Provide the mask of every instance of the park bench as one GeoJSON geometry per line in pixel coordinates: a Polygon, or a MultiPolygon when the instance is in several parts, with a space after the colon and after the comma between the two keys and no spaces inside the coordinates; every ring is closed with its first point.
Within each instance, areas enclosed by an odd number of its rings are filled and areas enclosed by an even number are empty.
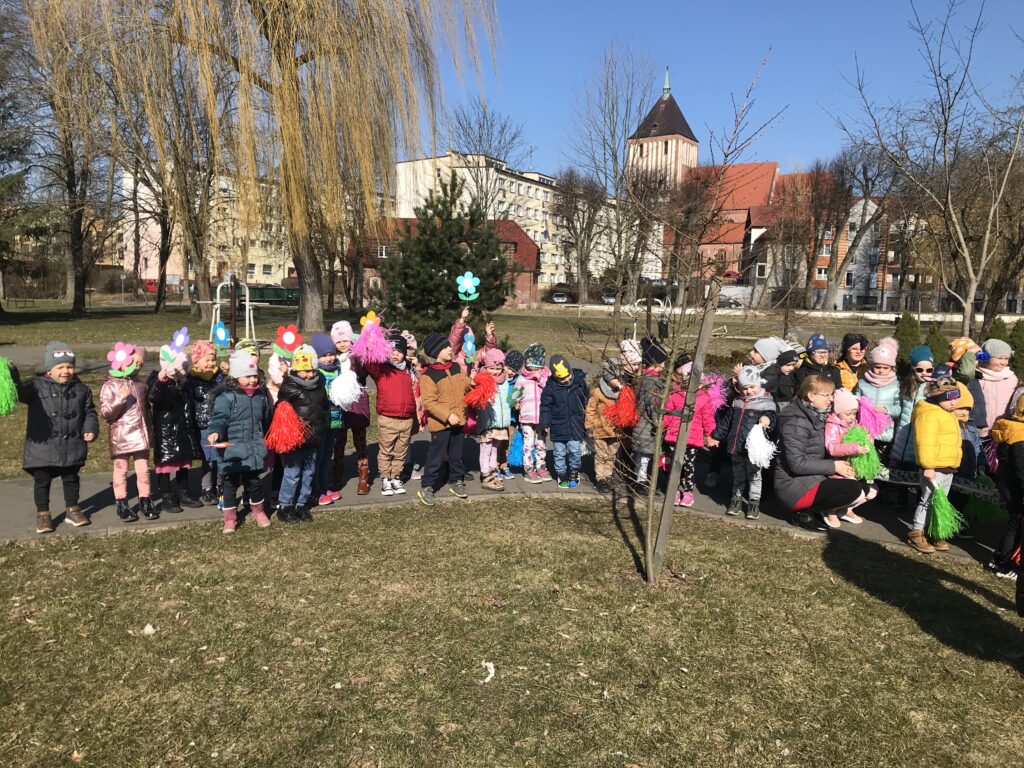
{"type": "Polygon", "coordinates": [[[15,307],[35,307],[35,298],[7,298],[8,303],[15,307]]]}

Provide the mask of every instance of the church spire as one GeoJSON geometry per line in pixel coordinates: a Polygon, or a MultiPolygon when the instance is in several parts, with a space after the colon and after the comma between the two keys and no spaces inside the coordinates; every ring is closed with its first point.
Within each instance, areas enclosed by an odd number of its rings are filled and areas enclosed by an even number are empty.
{"type": "Polygon", "coordinates": [[[669,98],[671,92],[669,76],[669,69],[666,65],[662,99],[665,100],[669,98]]]}

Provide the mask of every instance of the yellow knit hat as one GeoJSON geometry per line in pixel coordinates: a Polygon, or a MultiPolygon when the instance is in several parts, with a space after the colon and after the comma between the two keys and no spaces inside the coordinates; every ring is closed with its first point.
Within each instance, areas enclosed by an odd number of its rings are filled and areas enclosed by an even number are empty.
{"type": "Polygon", "coordinates": [[[298,372],[301,371],[311,371],[316,370],[318,361],[314,350],[306,345],[301,345],[294,353],[291,363],[291,370],[298,372]]]}

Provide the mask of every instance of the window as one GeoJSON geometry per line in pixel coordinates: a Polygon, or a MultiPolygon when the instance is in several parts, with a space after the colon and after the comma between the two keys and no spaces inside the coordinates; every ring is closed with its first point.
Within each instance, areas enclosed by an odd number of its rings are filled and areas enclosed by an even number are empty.
{"type": "Polygon", "coordinates": [[[821,252],[821,256],[830,256],[832,252],[832,243],[826,243],[822,245],[821,252]]]}
{"type": "Polygon", "coordinates": [[[547,275],[543,273],[541,273],[538,278],[538,282],[541,283],[546,283],[547,281],[547,275]]]}
{"type": "Polygon", "coordinates": [[[639,148],[639,153],[641,158],[645,157],[644,156],[645,149],[645,145],[642,143],[640,143],[639,148]]]}
{"type": "Polygon", "coordinates": [[[845,280],[844,284],[846,288],[850,288],[854,287],[854,271],[847,271],[845,274],[845,280]]]}
{"type": "Polygon", "coordinates": [[[1018,303],[1016,299],[1008,298],[1006,302],[1006,311],[1009,313],[1017,313],[1017,303],[1018,303]]]}
{"type": "Polygon", "coordinates": [[[255,263],[247,263],[247,276],[255,276],[256,272],[256,267],[255,263]]]}
{"type": "Polygon", "coordinates": [[[823,239],[829,240],[833,239],[834,232],[831,226],[823,231],[823,239]]]}
{"type": "Polygon", "coordinates": [[[663,154],[667,156],[669,152],[669,143],[667,140],[663,142],[663,154]]]}
{"type": "Polygon", "coordinates": [[[377,260],[384,260],[388,258],[388,252],[389,248],[387,246],[379,245],[377,248],[377,260]]]}
{"type": "Polygon", "coordinates": [[[268,264],[264,264],[262,268],[262,272],[263,276],[271,276],[273,273],[273,266],[268,264]]]}
{"type": "Polygon", "coordinates": [[[768,272],[768,267],[767,263],[763,262],[759,262],[756,266],[756,271],[755,273],[757,278],[762,279],[767,278],[768,272]]]}
{"type": "Polygon", "coordinates": [[[816,279],[820,281],[827,280],[828,276],[828,271],[827,267],[817,267],[816,274],[816,279]]]}

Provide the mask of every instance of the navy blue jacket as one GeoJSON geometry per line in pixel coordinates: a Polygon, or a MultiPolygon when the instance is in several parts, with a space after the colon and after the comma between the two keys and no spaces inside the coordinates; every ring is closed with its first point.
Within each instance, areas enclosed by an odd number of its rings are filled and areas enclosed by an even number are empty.
{"type": "Polygon", "coordinates": [[[231,381],[228,385],[211,393],[212,410],[209,422],[209,432],[219,435],[219,442],[231,442],[230,446],[219,450],[218,469],[221,474],[232,474],[245,471],[258,471],[264,468],[267,451],[264,441],[265,432],[269,426],[272,410],[270,398],[265,388],[261,386],[252,397],[239,390],[235,382],[231,381]]]}
{"type": "Polygon", "coordinates": [[[769,429],[775,426],[777,418],[777,406],[771,396],[766,393],[749,398],[737,397],[728,409],[720,409],[716,415],[716,428],[712,434],[713,438],[723,443],[730,455],[746,455],[746,441],[752,428],[756,425],[762,416],[767,416],[770,422],[769,429]]]}
{"type": "Polygon", "coordinates": [[[584,371],[574,368],[571,381],[567,384],[561,384],[553,377],[549,378],[542,394],[538,426],[548,428],[553,442],[581,441],[585,439],[585,408],[590,396],[584,371]]]}

